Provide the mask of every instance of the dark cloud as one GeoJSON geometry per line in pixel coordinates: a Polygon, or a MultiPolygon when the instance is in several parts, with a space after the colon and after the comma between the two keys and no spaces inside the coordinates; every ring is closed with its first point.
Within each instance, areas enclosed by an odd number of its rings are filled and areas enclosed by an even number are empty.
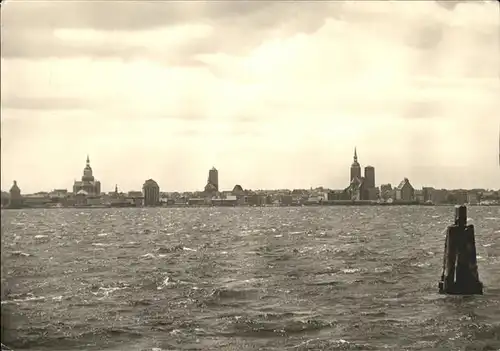
{"type": "MultiPolygon", "coordinates": [[[[62,97],[63,98],[50,98],[46,97],[42,98],[32,97],[2,97],[1,105],[3,109],[28,110],[74,110],[87,109],[88,104],[84,101],[79,99],[62,97]]],[[[91,105],[95,107],[95,104],[91,105]]]]}
{"type": "Polygon", "coordinates": [[[37,57],[41,58],[52,57],[64,58],[70,56],[82,56],[82,55],[99,58],[100,57],[113,57],[132,58],[142,52],[144,52],[144,48],[138,46],[128,45],[123,45],[119,43],[115,43],[111,41],[105,45],[94,43],[90,43],[83,45],[68,42],[54,37],[53,32],[46,29],[40,29],[37,33],[27,29],[18,29],[8,26],[3,30],[2,53],[2,57],[37,57]]]}
{"type": "MultiPolygon", "coordinates": [[[[148,59],[170,66],[204,67],[209,66],[200,59],[199,54],[224,53],[235,55],[244,55],[265,41],[275,37],[284,37],[299,33],[313,33],[322,27],[328,18],[357,23],[372,24],[375,28],[388,19],[385,12],[379,11],[373,13],[369,10],[364,11],[340,1],[320,1],[316,2],[302,1],[209,1],[205,2],[191,1],[182,2],[172,1],[157,2],[151,1],[79,1],[75,0],[59,1],[31,1],[11,0],[2,8],[2,58],[28,58],[67,57],[118,58],[123,60],[148,59]],[[160,38],[154,48],[117,41],[117,37],[128,32],[145,30],[183,24],[205,24],[212,27],[213,31],[207,37],[190,39],[173,46],[162,43],[160,38]],[[68,41],[54,35],[54,29],[93,29],[103,35],[103,40],[81,43],[68,41]]],[[[442,43],[443,32],[448,29],[434,18],[428,18],[420,23],[411,23],[412,30],[405,39],[407,44],[419,50],[432,51],[442,43]]],[[[437,0],[439,4],[450,10],[467,1],[437,0]]],[[[481,40],[488,41],[493,33],[482,33],[481,40]]]]}
{"type": "Polygon", "coordinates": [[[474,3],[481,2],[485,3],[489,1],[487,0],[436,0],[436,3],[444,8],[451,11],[455,9],[458,5],[463,4],[474,2],[474,3]]]}
{"type": "Polygon", "coordinates": [[[137,30],[188,23],[193,21],[207,23],[234,22],[244,22],[251,17],[251,25],[255,27],[274,26],[290,16],[302,16],[312,8],[320,16],[329,15],[320,11],[328,6],[328,2],[309,3],[305,1],[294,2],[242,1],[212,1],[202,2],[188,1],[184,2],[170,1],[79,1],[75,0],[65,1],[29,1],[11,0],[3,10],[3,24],[8,27],[27,28],[92,28],[98,30],[137,30]]]}
{"type": "Polygon", "coordinates": [[[168,64],[183,65],[186,58],[189,66],[202,64],[192,57],[197,54],[216,52],[244,53],[267,39],[279,29],[281,35],[288,35],[300,32],[311,33],[321,28],[326,18],[335,16],[343,3],[318,2],[314,3],[298,2],[293,3],[256,1],[186,2],[90,1],[68,1],[64,2],[36,1],[24,2],[13,0],[2,10],[2,57],[22,57],[109,56],[120,57],[124,59],[150,55],[163,60],[168,64]],[[180,44],[172,53],[159,52],[151,53],[149,49],[141,46],[123,45],[115,43],[112,32],[146,30],[161,27],[190,23],[205,24],[213,27],[213,32],[208,38],[196,39],[180,44]],[[93,29],[110,33],[107,43],[75,45],[54,36],[54,29],[93,29]]]}

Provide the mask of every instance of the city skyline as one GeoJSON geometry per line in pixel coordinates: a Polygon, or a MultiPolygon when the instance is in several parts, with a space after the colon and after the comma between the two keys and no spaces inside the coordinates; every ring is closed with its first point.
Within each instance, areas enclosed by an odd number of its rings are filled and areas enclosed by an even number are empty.
{"type": "MultiPolygon", "coordinates": [[[[391,185],[395,187],[399,184],[401,180],[406,180],[409,178],[405,176],[398,181],[394,182],[376,182],[376,168],[369,163],[363,164],[359,162],[357,151],[357,147],[354,147],[353,162],[346,173],[351,180],[338,187],[334,187],[323,185],[302,186],[291,188],[284,187],[268,188],[263,187],[249,188],[242,187],[242,189],[251,190],[305,189],[320,188],[339,190],[345,189],[347,185],[355,183],[359,180],[364,180],[367,176],[369,187],[379,188],[380,186],[391,185]],[[371,172],[368,177],[365,172],[371,172]]],[[[89,155],[87,154],[85,165],[83,169],[81,180],[77,177],[73,180],[73,185],[69,187],[55,186],[49,189],[40,189],[27,192],[23,191],[24,194],[43,192],[49,192],[60,189],[71,190],[76,194],[80,190],[85,190],[89,193],[112,193],[117,191],[119,183],[115,183],[112,190],[104,188],[101,192],[101,181],[94,177],[89,155]],[[88,189],[83,186],[83,181],[90,181],[87,185],[88,189]]],[[[161,189],[161,192],[206,192],[208,186],[215,185],[214,190],[221,192],[229,191],[236,186],[242,186],[239,182],[226,188],[223,186],[219,188],[219,170],[214,166],[207,170],[208,178],[204,187],[192,189],[161,189]]],[[[432,184],[425,184],[417,186],[417,188],[432,187],[451,190],[454,189],[488,189],[497,190],[497,188],[492,188],[476,186],[468,188],[460,187],[456,188],[444,187],[436,187],[432,184]]],[[[137,192],[138,187],[126,189],[121,188],[120,192],[137,192]]],[[[151,177],[145,182],[155,182],[151,177]]],[[[13,182],[16,187],[18,181],[16,178],[13,182]]],[[[1,191],[8,192],[3,187],[1,191]]]]}
{"type": "Polygon", "coordinates": [[[397,184],[406,176],[416,188],[429,185],[439,188],[499,188],[500,182],[498,139],[499,50],[500,26],[497,1],[446,3],[435,1],[409,2],[328,2],[286,3],[256,2],[177,3],[99,2],[10,2],[2,5],[1,112],[2,133],[1,188],[7,192],[15,179],[25,193],[71,187],[74,180],[80,177],[86,154],[90,155],[95,176],[102,182],[103,191],[112,191],[117,183],[120,189],[139,190],[145,179],[154,178],[164,191],[203,190],[208,168],[218,168],[221,188],[230,190],[237,183],[246,189],[303,188],[315,187],[344,188],[355,145],[362,166],[375,166],[377,184],[397,184]]]}

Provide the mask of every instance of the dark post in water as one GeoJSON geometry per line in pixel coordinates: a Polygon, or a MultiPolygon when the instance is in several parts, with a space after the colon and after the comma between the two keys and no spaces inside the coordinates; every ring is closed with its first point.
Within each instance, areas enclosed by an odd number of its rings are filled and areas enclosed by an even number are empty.
{"type": "Polygon", "coordinates": [[[465,205],[455,207],[455,223],[447,228],[443,264],[443,271],[439,285],[439,293],[444,294],[464,295],[483,294],[483,286],[479,279],[476,253],[474,225],[467,225],[467,209],[465,205]]]}

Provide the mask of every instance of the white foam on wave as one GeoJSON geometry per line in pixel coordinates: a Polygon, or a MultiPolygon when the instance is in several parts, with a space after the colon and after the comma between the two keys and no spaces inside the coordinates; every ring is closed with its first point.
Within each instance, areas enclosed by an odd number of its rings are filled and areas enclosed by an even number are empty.
{"type": "Polygon", "coordinates": [[[47,238],[49,236],[45,235],[35,235],[34,238],[37,239],[47,238]]]}
{"type": "Polygon", "coordinates": [[[237,280],[231,280],[225,283],[224,286],[227,289],[232,289],[240,287],[254,284],[262,282],[264,280],[261,278],[249,278],[251,279],[237,280]]]}
{"type": "Polygon", "coordinates": [[[1,300],[1,305],[10,304],[16,304],[26,302],[31,302],[44,301],[46,297],[42,296],[36,296],[29,294],[29,296],[23,299],[1,300]]]}
{"type": "Polygon", "coordinates": [[[164,288],[169,286],[170,285],[174,284],[175,283],[170,281],[170,277],[166,276],[166,277],[162,282],[157,288],[157,290],[162,290],[164,288]]]}
{"type": "Polygon", "coordinates": [[[21,251],[14,251],[10,254],[13,256],[18,256],[29,257],[32,255],[21,251]]]}
{"type": "Polygon", "coordinates": [[[351,273],[355,273],[360,272],[360,269],[356,268],[347,268],[340,271],[342,271],[342,272],[347,274],[351,273]]]}
{"type": "Polygon", "coordinates": [[[430,263],[428,262],[421,262],[417,263],[412,263],[411,266],[416,267],[422,268],[425,267],[429,267],[430,265],[430,263]]]}
{"type": "Polygon", "coordinates": [[[147,253],[143,255],[140,257],[150,259],[154,259],[156,258],[154,254],[150,253],[147,253]]]}
{"type": "Polygon", "coordinates": [[[392,266],[382,266],[384,267],[379,267],[375,268],[375,272],[380,273],[385,273],[390,272],[394,269],[393,268],[392,266]]]}
{"type": "Polygon", "coordinates": [[[96,243],[92,243],[92,246],[103,247],[107,247],[112,246],[112,244],[96,243]]]}
{"type": "Polygon", "coordinates": [[[128,286],[125,286],[121,287],[99,287],[97,291],[98,292],[92,292],[92,294],[97,296],[98,295],[103,294],[105,298],[106,297],[107,297],[112,293],[116,291],[123,290],[127,288],[128,288],[128,286]]]}
{"type": "Polygon", "coordinates": [[[186,247],[181,248],[185,251],[190,251],[195,252],[198,250],[186,247]]]}

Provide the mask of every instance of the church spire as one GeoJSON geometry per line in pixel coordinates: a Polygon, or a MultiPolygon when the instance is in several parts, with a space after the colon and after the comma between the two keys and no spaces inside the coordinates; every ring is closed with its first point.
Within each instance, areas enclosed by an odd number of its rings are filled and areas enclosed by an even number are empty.
{"type": "Polygon", "coordinates": [[[87,154],[86,164],[89,165],[90,165],[89,155],[87,154]]]}
{"type": "Polygon", "coordinates": [[[358,157],[357,156],[357,150],[355,146],[354,153],[354,162],[357,162],[358,157]]]}

